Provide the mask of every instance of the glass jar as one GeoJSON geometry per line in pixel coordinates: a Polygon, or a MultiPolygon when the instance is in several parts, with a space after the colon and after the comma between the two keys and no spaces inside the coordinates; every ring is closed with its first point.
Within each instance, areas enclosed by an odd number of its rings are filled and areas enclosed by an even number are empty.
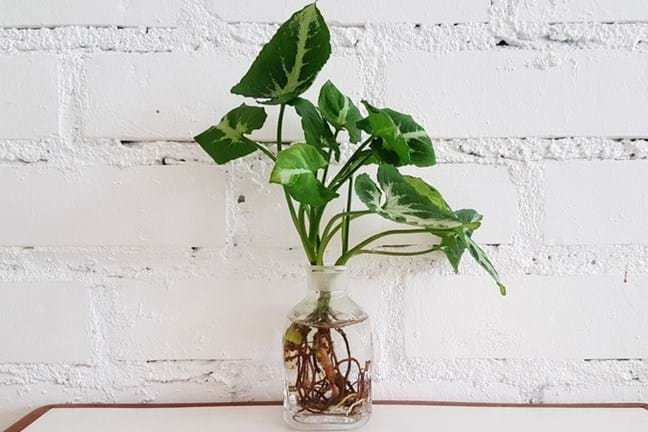
{"type": "Polygon", "coordinates": [[[371,411],[371,375],[372,347],[371,332],[368,316],[348,295],[348,276],[345,266],[309,266],[307,270],[307,294],[288,314],[289,323],[283,337],[284,374],[284,419],[292,427],[298,429],[338,430],[359,427],[368,421],[371,411]]]}

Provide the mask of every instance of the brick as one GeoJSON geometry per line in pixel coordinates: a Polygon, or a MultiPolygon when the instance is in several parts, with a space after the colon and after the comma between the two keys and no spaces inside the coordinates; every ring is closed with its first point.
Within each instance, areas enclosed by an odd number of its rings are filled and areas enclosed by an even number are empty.
{"type": "Polygon", "coordinates": [[[610,401],[631,403],[643,400],[643,396],[648,389],[645,383],[641,383],[641,379],[637,379],[632,383],[628,383],[624,386],[617,383],[605,385],[583,385],[579,386],[569,385],[554,387],[547,387],[542,393],[542,403],[609,403],[610,401]],[[635,382],[640,380],[640,383],[635,382]]]}
{"type": "MultiPolygon", "coordinates": [[[[110,336],[111,350],[118,359],[132,360],[175,359],[275,359],[281,351],[281,337],[287,323],[286,314],[306,293],[306,278],[285,280],[207,279],[169,282],[166,286],[134,281],[124,282],[119,292],[117,303],[117,317],[110,336]]],[[[368,299],[372,284],[368,282],[351,282],[353,296],[360,302],[368,299]]],[[[367,313],[377,313],[377,304],[375,299],[368,301],[367,313]]]]}
{"type": "Polygon", "coordinates": [[[82,0],[66,0],[64,5],[44,0],[31,0],[27,2],[19,0],[3,0],[2,5],[2,15],[0,15],[0,26],[7,27],[29,27],[74,25],[95,26],[110,25],[133,26],[161,26],[170,27],[176,25],[181,10],[182,0],[140,0],[133,2],[107,2],[93,3],[82,0]]]}
{"type": "MultiPolygon", "coordinates": [[[[87,82],[87,103],[84,112],[84,134],[91,137],[113,137],[128,140],[148,140],[165,139],[188,140],[213,124],[217,123],[225,113],[244,102],[251,103],[255,102],[230,94],[229,90],[247,71],[253,59],[220,55],[158,54],[135,55],[123,54],[97,55],[88,61],[87,82]]],[[[357,99],[362,85],[358,60],[353,57],[336,57],[331,59],[306,97],[316,98],[320,87],[328,79],[342,83],[340,87],[357,99]]],[[[262,141],[274,141],[277,115],[277,107],[266,107],[269,116],[265,127],[253,136],[262,141]]],[[[285,140],[296,140],[302,137],[300,125],[295,115],[290,111],[285,120],[285,140]]]]}
{"type": "MultiPolygon", "coordinates": [[[[317,4],[328,23],[361,24],[368,22],[400,22],[433,24],[440,23],[450,23],[479,21],[483,22],[488,21],[488,12],[490,5],[489,0],[465,0],[459,3],[452,0],[436,0],[432,2],[424,0],[410,0],[404,8],[402,4],[385,0],[358,0],[351,2],[346,2],[342,0],[321,0],[317,4]]],[[[218,0],[210,0],[208,4],[211,10],[226,21],[244,21],[281,23],[287,19],[291,14],[304,6],[304,2],[293,0],[281,0],[270,3],[263,0],[257,0],[242,2],[225,2],[218,0]]]]}
{"type": "Polygon", "coordinates": [[[596,136],[633,137],[648,135],[648,126],[644,114],[648,109],[648,94],[644,90],[648,85],[648,78],[644,72],[648,66],[648,59],[636,53],[604,50],[550,54],[521,50],[497,50],[485,52],[470,51],[436,55],[417,52],[406,53],[401,60],[390,63],[386,73],[386,103],[394,108],[411,112],[424,123],[431,134],[438,137],[502,136],[596,136]]]}
{"type": "Polygon", "coordinates": [[[0,168],[0,190],[3,196],[3,222],[0,226],[0,245],[55,245],[59,246],[112,245],[139,245],[221,246],[224,242],[225,220],[224,178],[222,170],[217,167],[141,167],[124,169],[112,167],[88,167],[72,172],[46,168],[6,168],[0,168]]]}
{"type": "Polygon", "coordinates": [[[0,138],[27,138],[48,136],[58,134],[58,81],[57,62],[55,56],[39,55],[32,56],[0,56],[0,111],[0,138]]]}
{"type": "Polygon", "coordinates": [[[644,21],[648,19],[648,4],[643,0],[575,0],[564,1],[548,0],[538,0],[533,2],[526,2],[518,1],[515,7],[515,18],[520,20],[538,22],[629,22],[644,21]]]}
{"type": "MultiPolygon", "coordinates": [[[[491,244],[509,244],[517,227],[519,216],[517,190],[511,182],[507,168],[469,164],[443,164],[431,168],[419,169],[410,167],[402,169],[403,173],[420,177],[439,189],[454,209],[473,208],[481,212],[484,216],[483,226],[476,232],[475,239],[480,242],[491,244]]],[[[262,187],[252,183],[242,183],[236,190],[246,196],[246,202],[240,205],[242,216],[248,229],[245,233],[254,247],[301,248],[299,239],[289,218],[289,214],[280,188],[275,185],[269,185],[262,187]],[[272,230],[267,229],[269,220],[276,220],[272,230]],[[264,208],[263,216],[257,209],[264,208]]],[[[393,229],[407,229],[408,226],[391,222],[379,216],[369,215],[352,222],[351,237],[352,243],[356,243],[378,232],[393,229]]],[[[435,241],[431,236],[419,235],[391,236],[375,244],[429,244],[435,241]]],[[[340,197],[335,203],[330,205],[321,228],[323,228],[330,217],[343,210],[345,199],[340,197]]],[[[353,203],[353,210],[367,209],[354,194],[353,203]]],[[[339,191],[341,197],[346,197],[346,187],[339,191]]],[[[375,169],[368,171],[375,180],[375,169]]],[[[339,242],[336,238],[333,244],[334,249],[339,242]]],[[[261,182],[268,178],[269,175],[261,178],[261,182]]]]}
{"type": "Polygon", "coordinates": [[[551,244],[584,244],[589,245],[612,244],[648,244],[648,230],[642,229],[648,216],[648,192],[645,187],[648,181],[648,161],[564,161],[562,162],[547,162],[545,169],[545,203],[544,232],[545,242],[551,244]]]}
{"type": "Polygon", "coordinates": [[[91,321],[89,291],[77,282],[0,282],[0,339],[2,346],[0,353],[0,363],[82,363],[89,364],[92,353],[91,321]]]}
{"type": "Polygon", "coordinates": [[[503,277],[510,290],[506,298],[499,295],[495,286],[487,277],[457,276],[440,277],[421,274],[406,279],[404,338],[405,336],[407,356],[418,358],[542,358],[565,359],[616,358],[644,358],[648,353],[648,341],[643,337],[648,329],[648,317],[642,307],[648,300],[648,292],[645,288],[648,278],[644,275],[631,275],[625,284],[623,274],[572,276],[531,276],[503,277]]]}

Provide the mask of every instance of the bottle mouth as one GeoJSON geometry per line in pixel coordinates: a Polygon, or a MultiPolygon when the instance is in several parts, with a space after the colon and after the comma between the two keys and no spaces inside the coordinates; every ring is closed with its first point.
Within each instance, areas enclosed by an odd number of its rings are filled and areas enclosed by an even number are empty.
{"type": "Polygon", "coordinates": [[[347,266],[339,265],[307,265],[307,271],[311,273],[340,273],[345,272],[348,268],[347,266]]]}

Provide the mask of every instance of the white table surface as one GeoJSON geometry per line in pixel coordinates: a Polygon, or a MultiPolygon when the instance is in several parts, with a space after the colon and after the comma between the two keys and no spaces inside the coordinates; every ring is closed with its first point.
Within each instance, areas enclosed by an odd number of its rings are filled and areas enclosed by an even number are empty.
{"type": "MultiPolygon", "coordinates": [[[[563,432],[644,432],[648,431],[648,410],[640,408],[526,408],[478,407],[379,405],[374,407],[374,413],[369,423],[359,430],[365,432],[403,432],[408,431],[469,432],[563,432]]],[[[282,422],[282,408],[278,406],[243,406],[239,407],[129,408],[53,408],[24,430],[28,432],[143,432],[147,431],[166,432],[176,431],[207,432],[223,431],[242,432],[263,431],[274,432],[291,430],[282,422]]]]}

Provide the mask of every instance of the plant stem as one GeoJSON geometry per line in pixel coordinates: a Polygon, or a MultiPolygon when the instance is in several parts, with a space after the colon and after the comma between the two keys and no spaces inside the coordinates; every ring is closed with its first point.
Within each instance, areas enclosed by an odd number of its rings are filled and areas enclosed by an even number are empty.
{"type": "Polygon", "coordinates": [[[397,252],[376,250],[364,249],[360,250],[356,255],[363,254],[388,255],[391,256],[414,256],[421,255],[433,252],[442,250],[441,246],[434,246],[434,247],[424,250],[409,252],[397,252]]]}
{"type": "Polygon", "coordinates": [[[282,134],[283,122],[285,111],[286,106],[285,104],[281,104],[278,118],[277,135],[277,140],[276,144],[277,148],[277,152],[280,152],[282,149],[282,134]]]}
{"type": "Polygon", "coordinates": [[[272,161],[276,161],[276,158],[274,154],[265,146],[261,144],[254,142],[255,146],[261,151],[269,157],[272,161]]]}
{"type": "Polygon", "coordinates": [[[405,234],[413,234],[418,233],[431,232],[426,229],[410,229],[408,230],[391,230],[379,233],[372,236],[359,243],[351,249],[346,253],[341,255],[335,263],[335,265],[345,265],[350,258],[358,254],[362,251],[364,247],[379,239],[390,235],[405,234]]]}
{"type": "Polygon", "coordinates": [[[324,229],[319,247],[317,253],[316,261],[318,265],[323,265],[323,260],[325,251],[330,241],[334,236],[342,227],[343,223],[340,223],[334,227],[333,226],[336,221],[346,216],[348,216],[351,221],[359,217],[374,213],[368,210],[366,211],[357,211],[346,213],[347,212],[338,213],[331,218],[324,229]]]}
{"type": "Polygon", "coordinates": [[[349,213],[351,212],[351,206],[353,187],[353,176],[350,176],[348,182],[348,190],[346,208],[346,212],[347,214],[344,218],[344,224],[342,230],[342,255],[348,252],[349,235],[350,221],[349,213]]]}
{"type": "MultiPolygon", "coordinates": [[[[355,170],[348,174],[346,172],[355,160],[358,154],[368,146],[374,138],[373,134],[363,142],[356,150],[330,182],[329,187],[330,188],[335,191],[345,182],[349,175],[354,175],[355,170]]],[[[367,157],[365,160],[369,158],[367,157]]]]}
{"type": "MultiPolygon", "coordinates": [[[[291,218],[300,238],[303,247],[308,259],[311,264],[314,264],[316,259],[314,250],[312,249],[305,232],[305,228],[303,218],[298,217],[294,204],[285,186],[284,189],[284,193],[289,210],[291,218]]],[[[282,131],[285,108],[285,104],[281,104],[279,114],[277,129],[277,136],[276,143],[278,152],[282,151],[282,131]]]]}

